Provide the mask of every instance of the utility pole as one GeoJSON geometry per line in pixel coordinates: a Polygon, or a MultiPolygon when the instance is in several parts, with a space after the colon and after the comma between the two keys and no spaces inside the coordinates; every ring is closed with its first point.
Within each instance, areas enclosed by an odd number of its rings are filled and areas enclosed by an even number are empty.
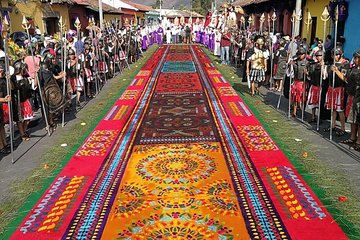
{"type": "Polygon", "coordinates": [[[103,29],[103,11],[102,4],[102,0],[99,0],[99,4],[98,2],[99,8],[99,13],[100,29],[103,29]]]}

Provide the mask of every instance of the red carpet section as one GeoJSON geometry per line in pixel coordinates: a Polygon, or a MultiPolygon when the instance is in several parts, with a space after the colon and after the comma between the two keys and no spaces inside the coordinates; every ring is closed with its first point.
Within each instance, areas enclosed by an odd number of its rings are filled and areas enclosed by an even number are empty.
{"type": "Polygon", "coordinates": [[[348,239],[345,235],[247,106],[199,47],[190,45],[167,45],[160,48],[138,74],[130,85],[79,149],[45,193],[34,206],[13,234],[12,239],[348,239]]]}

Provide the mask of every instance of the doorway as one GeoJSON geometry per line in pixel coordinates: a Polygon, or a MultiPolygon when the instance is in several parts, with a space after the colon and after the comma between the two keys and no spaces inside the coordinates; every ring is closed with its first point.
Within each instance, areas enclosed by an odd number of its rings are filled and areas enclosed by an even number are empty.
{"type": "Polygon", "coordinates": [[[58,27],[59,19],[56,17],[49,17],[45,19],[46,28],[46,32],[48,35],[52,35],[58,32],[59,32],[59,25],[58,27]]]}

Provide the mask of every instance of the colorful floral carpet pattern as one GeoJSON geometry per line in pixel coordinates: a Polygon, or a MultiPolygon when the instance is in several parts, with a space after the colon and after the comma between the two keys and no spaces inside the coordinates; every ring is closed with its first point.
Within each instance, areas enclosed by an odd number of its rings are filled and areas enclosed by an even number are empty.
{"type": "Polygon", "coordinates": [[[138,74],[127,89],[84,143],[15,231],[11,239],[346,239],[346,236],[260,123],[199,47],[187,45],[167,45],[160,48],[138,74]]]}

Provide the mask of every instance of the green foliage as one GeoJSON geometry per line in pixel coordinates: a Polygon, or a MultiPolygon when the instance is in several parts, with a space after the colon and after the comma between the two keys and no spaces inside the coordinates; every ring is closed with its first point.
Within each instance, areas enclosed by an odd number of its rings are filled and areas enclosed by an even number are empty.
{"type": "Polygon", "coordinates": [[[211,5],[212,1],[210,0],[192,0],[192,10],[203,15],[206,15],[209,10],[211,10],[211,5]]]}
{"type": "Polygon", "coordinates": [[[155,9],[159,9],[160,7],[160,0],[156,0],[155,4],[154,4],[151,6],[155,9]]]}
{"type": "Polygon", "coordinates": [[[188,7],[183,4],[180,4],[178,8],[180,10],[188,10],[188,7]]]}

